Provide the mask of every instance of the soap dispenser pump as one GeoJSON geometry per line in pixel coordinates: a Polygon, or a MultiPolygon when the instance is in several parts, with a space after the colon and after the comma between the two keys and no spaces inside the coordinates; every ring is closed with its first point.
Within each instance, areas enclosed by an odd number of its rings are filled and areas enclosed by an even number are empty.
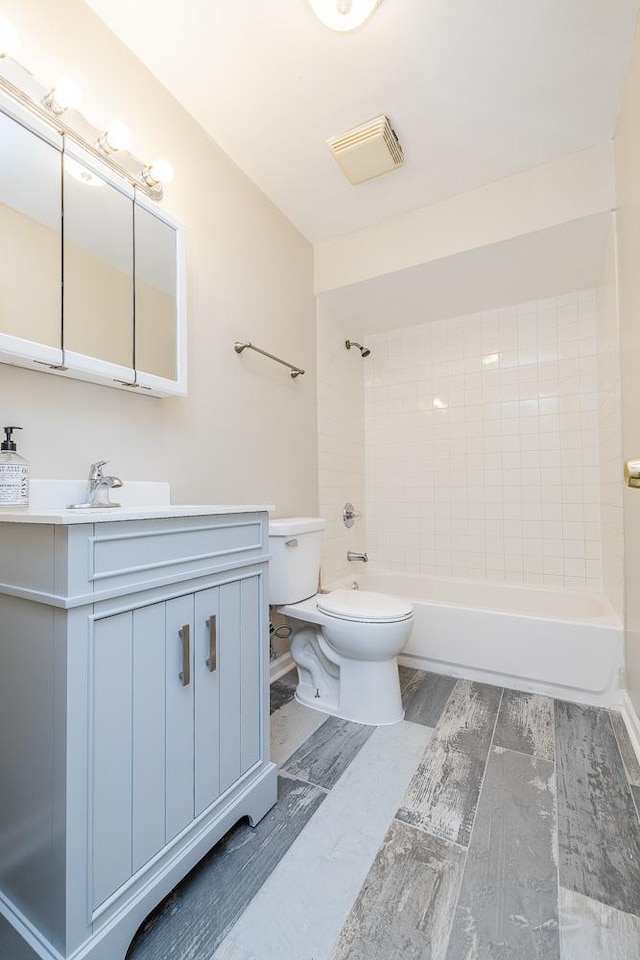
{"type": "Polygon", "coordinates": [[[17,453],[17,447],[13,437],[13,431],[23,428],[14,426],[4,427],[5,439],[0,445],[0,508],[14,508],[27,507],[29,502],[29,465],[25,458],[17,453]]]}

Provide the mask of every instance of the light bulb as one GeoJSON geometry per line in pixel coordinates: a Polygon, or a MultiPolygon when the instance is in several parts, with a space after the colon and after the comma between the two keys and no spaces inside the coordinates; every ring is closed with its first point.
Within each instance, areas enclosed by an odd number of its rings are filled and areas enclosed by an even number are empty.
{"type": "Polygon", "coordinates": [[[167,161],[163,159],[158,159],[153,161],[151,165],[143,171],[143,178],[152,185],[157,183],[166,184],[170,183],[173,179],[174,175],[174,171],[172,165],[167,161]]]}
{"type": "Polygon", "coordinates": [[[73,109],[78,110],[82,103],[82,93],[79,86],[72,78],[66,76],[58,79],[52,89],[44,99],[45,105],[55,113],[61,113],[68,109],[73,109]]]}
{"type": "Polygon", "coordinates": [[[7,56],[10,57],[15,57],[19,46],[19,42],[18,33],[10,22],[6,18],[0,17],[0,58],[7,56]]]}
{"type": "Polygon", "coordinates": [[[108,129],[98,140],[97,146],[106,153],[131,150],[132,142],[132,136],[130,131],[126,125],[119,122],[115,122],[108,129]]]}
{"type": "Polygon", "coordinates": [[[344,32],[355,29],[363,24],[371,15],[379,4],[381,0],[308,0],[311,6],[319,20],[326,26],[335,31],[344,32]]]}

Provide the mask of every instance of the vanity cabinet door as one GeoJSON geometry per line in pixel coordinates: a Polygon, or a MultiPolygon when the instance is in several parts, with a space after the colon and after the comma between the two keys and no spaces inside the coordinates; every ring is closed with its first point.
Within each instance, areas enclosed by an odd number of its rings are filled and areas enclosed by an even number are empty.
{"type": "Polygon", "coordinates": [[[195,815],[199,815],[220,796],[220,706],[221,668],[219,652],[221,635],[220,596],[225,587],[216,587],[197,593],[195,599],[195,623],[196,627],[195,646],[195,735],[196,739],[195,762],[195,815]]]}
{"type": "Polygon", "coordinates": [[[165,838],[167,843],[194,819],[194,812],[194,595],[189,595],[166,602],[166,709],[165,724],[166,746],[166,825],[165,838]]]}
{"type": "Polygon", "coordinates": [[[92,858],[93,866],[92,905],[94,910],[194,819],[194,760],[193,595],[189,595],[95,620],[93,632],[92,709],[92,858]]]}
{"type": "Polygon", "coordinates": [[[132,694],[132,737],[133,751],[132,774],[132,871],[136,871],[161,850],[165,843],[165,820],[166,812],[165,783],[166,779],[165,730],[166,640],[165,635],[166,603],[157,603],[133,611],[132,694]]]}
{"type": "Polygon", "coordinates": [[[198,816],[260,759],[260,669],[261,635],[260,577],[252,576],[197,593],[195,597],[196,653],[195,676],[195,812],[198,816]]]}
{"type": "MultiPolygon", "coordinates": [[[[165,721],[167,714],[165,687],[169,660],[166,625],[168,603],[156,604],[95,620],[93,630],[91,748],[92,784],[92,908],[96,908],[165,846],[167,763],[165,721]]],[[[178,742],[175,734],[172,743],[178,742]]]]}
{"type": "Polygon", "coordinates": [[[262,625],[260,576],[256,574],[193,593],[93,620],[90,723],[92,908],[97,908],[260,760],[260,704],[262,625]]]}
{"type": "Polygon", "coordinates": [[[94,621],[91,690],[92,712],[90,723],[91,735],[90,766],[91,778],[92,816],[89,821],[92,834],[92,886],[90,902],[95,909],[132,875],[132,819],[131,814],[132,778],[133,673],[132,669],[133,613],[128,612],[94,621]]]}
{"type": "Polygon", "coordinates": [[[253,576],[228,583],[196,595],[196,629],[201,638],[196,669],[196,715],[195,738],[196,816],[230,787],[260,759],[260,663],[261,641],[260,577],[253,576]],[[210,650],[215,649],[215,671],[210,670],[210,650]],[[215,631],[215,645],[211,632],[215,631]]]}

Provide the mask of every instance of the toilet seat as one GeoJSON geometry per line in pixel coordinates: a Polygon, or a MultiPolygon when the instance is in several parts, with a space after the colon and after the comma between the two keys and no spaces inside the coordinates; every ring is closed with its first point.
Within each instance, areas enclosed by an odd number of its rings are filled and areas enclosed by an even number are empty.
{"type": "Polygon", "coordinates": [[[329,616],[342,620],[367,623],[387,623],[398,622],[410,619],[413,615],[413,607],[408,601],[383,594],[368,591],[337,589],[326,594],[322,594],[317,597],[316,606],[319,611],[329,616]]]}

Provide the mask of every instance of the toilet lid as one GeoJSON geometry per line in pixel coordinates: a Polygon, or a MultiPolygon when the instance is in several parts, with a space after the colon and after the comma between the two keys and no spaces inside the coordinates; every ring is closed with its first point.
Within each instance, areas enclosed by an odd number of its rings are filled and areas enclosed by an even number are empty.
{"type": "Polygon", "coordinates": [[[384,594],[368,591],[337,589],[325,594],[318,595],[317,608],[322,612],[341,619],[374,622],[392,622],[407,619],[413,615],[413,607],[408,601],[384,594]]]}

